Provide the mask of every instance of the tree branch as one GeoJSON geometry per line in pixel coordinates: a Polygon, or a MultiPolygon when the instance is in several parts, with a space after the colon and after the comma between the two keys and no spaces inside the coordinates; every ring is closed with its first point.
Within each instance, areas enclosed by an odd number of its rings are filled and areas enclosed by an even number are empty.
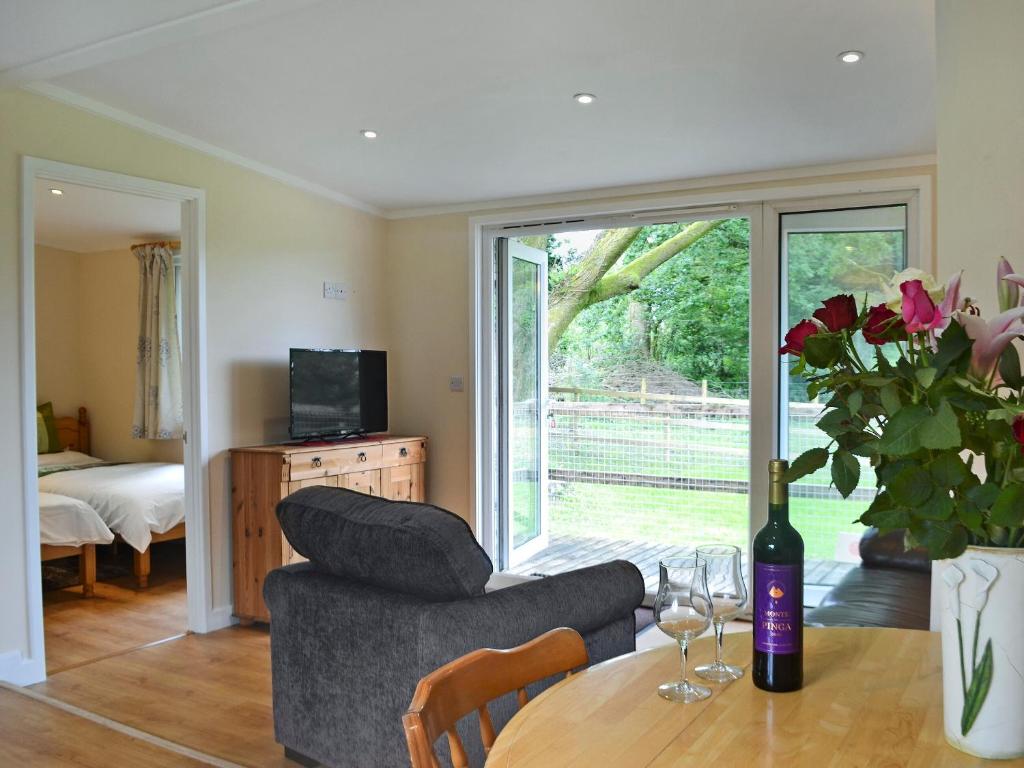
{"type": "Polygon", "coordinates": [[[648,251],[630,263],[615,272],[607,274],[594,285],[587,306],[630,292],[638,288],[643,279],[653,271],[711,231],[723,224],[727,220],[719,220],[694,222],[671,238],[648,251]]]}

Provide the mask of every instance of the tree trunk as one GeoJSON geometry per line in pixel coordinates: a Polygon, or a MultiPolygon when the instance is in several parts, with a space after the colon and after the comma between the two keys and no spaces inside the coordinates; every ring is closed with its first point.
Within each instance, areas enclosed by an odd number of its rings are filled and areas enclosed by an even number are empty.
{"type": "Polygon", "coordinates": [[[648,320],[648,306],[631,298],[627,308],[627,323],[628,337],[627,341],[631,349],[635,350],[643,359],[650,359],[651,355],[650,342],[650,332],[648,320]]]}
{"type": "Polygon", "coordinates": [[[707,234],[724,223],[725,219],[710,221],[702,221],[691,223],[670,239],[652,248],[627,265],[614,272],[609,272],[633,241],[641,227],[606,230],[600,234],[581,262],[577,270],[555,289],[549,295],[548,316],[549,350],[554,350],[567,327],[583,309],[611,298],[629,293],[636,289],[647,275],[707,234]]]}

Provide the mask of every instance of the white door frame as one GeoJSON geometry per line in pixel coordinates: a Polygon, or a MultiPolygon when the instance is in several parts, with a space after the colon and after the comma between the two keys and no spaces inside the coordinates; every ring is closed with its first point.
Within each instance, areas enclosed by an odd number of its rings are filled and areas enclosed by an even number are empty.
{"type": "MultiPolygon", "coordinates": [[[[469,247],[470,405],[469,419],[474,466],[469,478],[477,538],[489,556],[496,557],[493,517],[495,499],[492,448],[495,439],[491,407],[496,375],[491,324],[492,313],[493,255],[488,246],[497,233],[510,236],[584,229],[591,224],[570,220],[623,217],[622,227],[652,218],[643,214],[661,211],[681,218],[702,213],[751,217],[751,377],[773,384],[751,391],[751,466],[764,466],[778,452],[779,291],[777,214],[783,207],[808,207],[811,201],[885,193],[910,193],[916,201],[913,217],[908,210],[908,240],[913,237],[924,269],[933,265],[932,230],[932,175],[909,175],[850,180],[782,184],[754,189],[684,192],[639,200],[603,200],[506,211],[470,217],[468,224],[469,247]]],[[[751,472],[751,527],[767,514],[767,472],[751,472]]],[[[515,582],[519,578],[497,573],[491,586],[515,582]]]]}
{"type": "Polygon", "coordinates": [[[35,406],[36,383],[34,190],[37,179],[62,182],[177,202],[181,205],[181,230],[183,331],[182,350],[184,377],[183,384],[184,426],[187,438],[184,445],[187,602],[189,631],[203,633],[216,626],[212,603],[210,564],[206,389],[205,232],[205,190],[27,156],[21,157],[20,308],[22,451],[24,472],[23,485],[29,655],[23,661],[19,682],[32,683],[46,678],[41,577],[35,406]]]}

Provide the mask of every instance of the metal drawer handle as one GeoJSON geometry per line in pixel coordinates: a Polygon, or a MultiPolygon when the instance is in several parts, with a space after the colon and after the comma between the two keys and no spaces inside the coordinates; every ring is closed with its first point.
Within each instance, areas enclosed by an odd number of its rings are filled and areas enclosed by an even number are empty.
{"type": "Polygon", "coordinates": [[[317,456],[312,459],[312,466],[315,468],[320,468],[322,465],[321,457],[317,456]]]}
{"type": "Polygon", "coordinates": [[[359,461],[362,462],[366,462],[367,460],[367,456],[365,452],[359,452],[358,457],[359,461]]]}
{"type": "Polygon", "coordinates": [[[401,447],[399,453],[400,457],[407,457],[409,454],[408,449],[405,447],[401,447]]]}

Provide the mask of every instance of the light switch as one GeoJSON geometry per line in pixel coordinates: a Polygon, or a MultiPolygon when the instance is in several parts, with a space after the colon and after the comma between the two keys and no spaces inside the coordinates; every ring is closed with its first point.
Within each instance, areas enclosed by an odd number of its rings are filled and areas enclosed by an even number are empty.
{"type": "Polygon", "coordinates": [[[347,288],[340,282],[325,281],[323,284],[323,298],[337,300],[347,300],[349,292],[347,288]]]}
{"type": "Polygon", "coordinates": [[[464,381],[462,376],[451,376],[449,382],[449,387],[450,391],[455,392],[460,392],[464,391],[464,381]]]}

